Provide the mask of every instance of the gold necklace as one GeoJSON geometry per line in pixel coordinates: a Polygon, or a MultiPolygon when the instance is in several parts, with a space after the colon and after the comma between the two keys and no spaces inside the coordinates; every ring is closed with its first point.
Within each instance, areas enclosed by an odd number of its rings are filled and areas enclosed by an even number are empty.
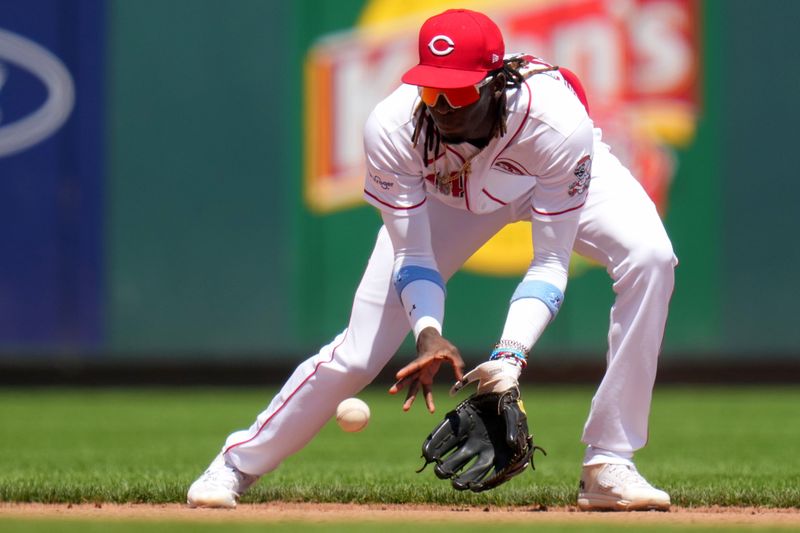
{"type": "MultiPolygon", "coordinates": [[[[476,153],[465,159],[464,163],[462,163],[458,171],[450,173],[444,176],[441,175],[437,172],[435,172],[437,187],[445,186],[458,179],[463,177],[465,179],[470,175],[472,170],[471,165],[472,160],[483,152],[483,148],[480,148],[476,153]]],[[[444,157],[447,158],[446,148],[444,157]]]]}
{"type": "MultiPolygon", "coordinates": [[[[481,153],[485,147],[479,148],[477,152],[466,159],[457,172],[450,173],[445,176],[441,176],[438,172],[434,171],[437,188],[446,186],[457,179],[464,177],[466,179],[471,173],[471,163],[473,159],[481,153]]],[[[537,69],[531,69],[530,71],[523,73],[523,78],[527,79],[536,74],[559,70],[559,66],[547,66],[537,69]]],[[[444,157],[446,158],[446,147],[444,157]]],[[[435,167],[435,158],[434,160],[434,169],[435,167]]]]}

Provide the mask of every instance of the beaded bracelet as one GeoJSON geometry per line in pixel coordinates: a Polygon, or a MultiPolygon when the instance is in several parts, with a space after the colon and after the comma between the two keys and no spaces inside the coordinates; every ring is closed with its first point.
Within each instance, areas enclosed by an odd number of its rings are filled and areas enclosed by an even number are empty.
{"type": "Polygon", "coordinates": [[[505,348],[499,348],[494,350],[490,356],[489,360],[495,360],[505,358],[509,358],[513,359],[518,363],[524,368],[527,366],[527,362],[524,353],[520,352],[516,350],[505,348]]]}
{"type": "Polygon", "coordinates": [[[506,340],[504,339],[497,342],[494,349],[505,348],[509,348],[514,350],[523,354],[523,356],[527,356],[529,349],[527,346],[520,342],[511,340],[506,340]]]}
{"type": "Polygon", "coordinates": [[[514,358],[524,369],[527,365],[527,357],[528,349],[526,346],[519,342],[511,340],[500,340],[495,346],[495,348],[491,354],[489,360],[495,360],[503,358],[514,358]]]}

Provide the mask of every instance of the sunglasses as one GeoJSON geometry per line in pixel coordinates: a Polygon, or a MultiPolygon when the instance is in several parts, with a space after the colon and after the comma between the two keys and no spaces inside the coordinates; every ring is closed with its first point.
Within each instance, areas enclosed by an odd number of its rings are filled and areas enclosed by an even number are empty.
{"type": "Polygon", "coordinates": [[[443,97],[449,106],[454,109],[458,109],[472,104],[478,101],[480,97],[480,88],[488,84],[494,79],[492,75],[479,83],[471,86],[448,89],[444,89],[428,87],[419,87],[419,94],[422,100],[426,105],[431,107],[435,106],[440,96],[443,97]]]}

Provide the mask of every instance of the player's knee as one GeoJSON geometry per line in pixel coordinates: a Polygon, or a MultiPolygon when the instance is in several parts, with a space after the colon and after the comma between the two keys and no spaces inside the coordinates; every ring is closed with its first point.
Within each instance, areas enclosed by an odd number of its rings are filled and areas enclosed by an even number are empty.
{"type": "Polygon", "coordinates": [[[666,239],[655,240],[640,243],[631,252],[631,263],[638,277],[643,277],[648,280],[653,281],[658,281],[658,283],[671,287],[674,281],[674,268],[677,264],[677,260],[670,242],[666,239]]]}

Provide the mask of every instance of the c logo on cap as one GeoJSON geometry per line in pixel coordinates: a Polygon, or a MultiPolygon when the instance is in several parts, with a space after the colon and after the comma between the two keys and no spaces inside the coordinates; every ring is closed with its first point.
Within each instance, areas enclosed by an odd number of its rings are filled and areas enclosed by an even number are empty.
{"type": "Polygon", "coordinates": [[[454,43],[452,39],[445,35],[435,35],[428,44],[428,49],[435,55],[440,56],[444,56],[450,54],[454,49],[454,43]],[[437,46],[437,42],[443,41],[447,46],[441,50],[437,46]]]}

